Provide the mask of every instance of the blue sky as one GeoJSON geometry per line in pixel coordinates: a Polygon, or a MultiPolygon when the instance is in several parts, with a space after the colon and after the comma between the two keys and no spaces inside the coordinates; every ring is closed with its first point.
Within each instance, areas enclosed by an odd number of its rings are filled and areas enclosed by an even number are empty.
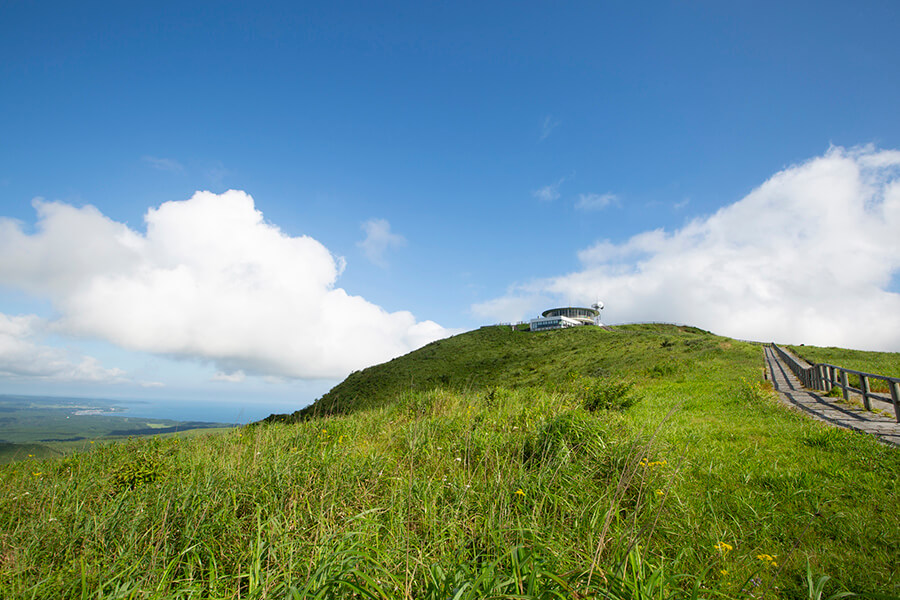
{"type": "Polygon", "coordinates": [[[12,1],[0,7],[0,392],[209,399],[291,406],[306,404],[354,369],[391,358],[441,336],[489,323],[530,318],[548,305],[605,301],[607,322],[658,320],[690,323],[736,337],[900,351],[900,115],[895,106],[900,93],[900,7],[895,2],[437,3],[328,2],[315,7],[286,3],[72,3],[12,1]]]}

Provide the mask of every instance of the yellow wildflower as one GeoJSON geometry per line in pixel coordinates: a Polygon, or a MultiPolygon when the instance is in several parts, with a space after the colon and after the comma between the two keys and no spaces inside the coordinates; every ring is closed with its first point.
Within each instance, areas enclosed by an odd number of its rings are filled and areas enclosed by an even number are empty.
{"type": "Polygon", "coordinates": [[[514,493],[517,495],[525,496],[525,492],[520,488],[514,493]]]}
{"type": "Polygon", "coordinates": [[[717,550],[723,554],[723,555],[732,550],[733,550],[733,546],[723,541],[720,541],[713,547],[717,550]]]}
{"type": "Polygon", "coordinates": [[[759,554],[755,557],[760,560],[765,562],[767,567],[773,567],[773,568],[778,566],[776,560],[777,556],[770,555],[766,554],[759,554]]]}

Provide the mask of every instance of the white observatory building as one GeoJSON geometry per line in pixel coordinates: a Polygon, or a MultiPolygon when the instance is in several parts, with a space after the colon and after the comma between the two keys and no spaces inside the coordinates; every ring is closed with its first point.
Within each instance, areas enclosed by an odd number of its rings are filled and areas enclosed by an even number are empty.
{"type": "Polygon", "coordinates": [[[544,311],[540,317],[530,321],[530,331],[534,332],[588,325],[601,325],[600,312],[604,307],[603,303],[598,301],[591,308],[579,307],[566,307],[554,308],[544,311]]]}

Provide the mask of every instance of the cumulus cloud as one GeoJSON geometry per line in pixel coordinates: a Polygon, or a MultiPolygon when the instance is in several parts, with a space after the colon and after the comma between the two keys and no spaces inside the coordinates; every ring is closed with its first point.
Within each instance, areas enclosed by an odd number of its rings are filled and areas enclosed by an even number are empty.
{"type": "Polygon", "coordinates": [[[514,293],[510,295],[492,299],[484,302],[475,304],[471,307],[471,311],[475,316],[502,322],[513,322],[521,320],[527,315],[533,315],[547,308],[547,303],[553,301],[548,298],[538,295],[518,295],[514,293]]]}
{"type": "Polygon", "coordinates": [[[75,355],[62,349],[41,344],[40,339],[44,336],[45,323],[35,315],[10,316],[0,313],[0,378],[19,380],[49,380],[63,382],[117,383],[126,381],[125,372],[119,369],[106,369],[94,357],[75,355]]]}
{"type": "Polygon", "coordinates": [[[50,325],[60,334],[108,341],[123,348],[209,362],[224,374],[244,373],[299,378],[339,378],[356,369],[387,360],[451,333],[432,321],[417,321],[409,311],[389,312],[334,285],[344,265],[319,242],[308,236],[290,236],[265,220],[248,194],[232,190],[220,195],[198,191],[190,200],[165,203],[146,212],[144,234],[106,217],[92,206],[76,207],[64,203],[35,201],[38,218],[34,233],[27,233],[19,222],[0,219],[0,282],[49,299],[59,315],[50,325]]]}
{"type": "MultiPolygon", "coordinates": [[[[578,253],[583,266],[579,271],[516,286],[497,307],[525,306],[524,300],[543,295],[564,303],[587,303],[600,296],[607,304],[607,317],[616,322],[656,320],[691,324],[740,338],[900,351],[900,294],[888,290],[900,267],[900,152],[862,148],[832,148],[824,155],[780,171],[741,200],[673,231],[658,230],[639,233],[621,244],[602,240],[578,253]]],[[[509,320],[525,316],[511,311],[494,317],[509,320]]]]}
{"type": "Polygon", "coordinates": [[[609,193],[601,194],[590,193],[586,194],[580,194],[578,200],[575,205],[576,210],[591,211],[601,210],[607,207],[611,204],[619,204],[619,199],[615,194],[609,193]]]}
{"type": "Polygon", "coordinates": [[[371,219],[360,225],[367,236],[357,244],[363,251],[366,257],[374,264],[381,267],[387,267],[386,254],[389,249],[405,246],[407,240],[401,235],[392,233],[389,222],[384,219],[371,219]]]}

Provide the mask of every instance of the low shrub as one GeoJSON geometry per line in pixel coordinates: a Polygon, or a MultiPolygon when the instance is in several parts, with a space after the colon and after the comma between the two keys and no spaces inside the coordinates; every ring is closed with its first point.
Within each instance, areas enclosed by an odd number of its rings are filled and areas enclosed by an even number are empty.
{"type": "Polygon", "coordinates": [[[113,488],[115,492],[133,489],[142,485],[153,482],[161,478],[162,474],[162,464],[156,457],[145,454],[141,454],[136,459],[122,465],[114,471],[112,479],[113,488]]]}
{"type": "Polygon", "coordinates": [[[639,399],[631,393],[634,383],[626,381],[610,381],[606,379],[594,378],[582,380],[581,398],[584,408],[591,412],[599,410],[624,410],[635,404],[639,399]]]}
{"type": "Polygon", "coordinates": [[[606,447],[608,434],[607,427],[604,422],[588,415],[580,410],[576,410],[559,415],[550,420],[530,439],[526,440],[523,453],[526,462],[541,462],[570,459],[583,454],[601,455],[606,447]]]}

